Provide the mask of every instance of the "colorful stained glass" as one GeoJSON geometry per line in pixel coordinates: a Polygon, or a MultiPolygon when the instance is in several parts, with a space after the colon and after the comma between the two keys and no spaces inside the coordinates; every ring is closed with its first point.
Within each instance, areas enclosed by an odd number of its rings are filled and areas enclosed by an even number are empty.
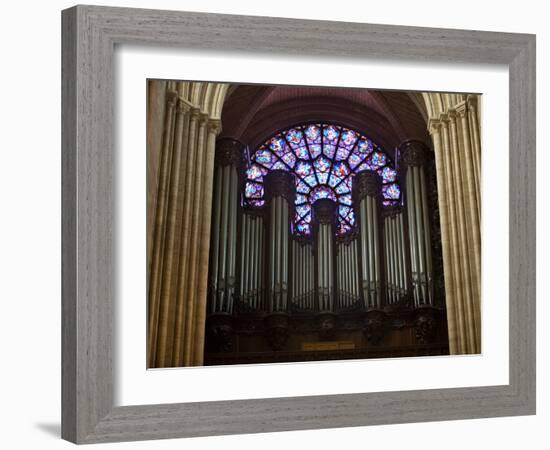
{"type": "Polygon", "coordinates": [[[315,174],[313,174],[304,178],[304,181],[310,185],[311,187],[315,187],[318,183],[315,174]]]}
{"type": "Polygon", "coordinates": [[[264,190],[262,184],[253,182],[247,182],[245,186],[245,197],[250,198],[259,198],[263,197],[264,190]]]}
{"type": "Polygon", "coordinates": [[[311,155],[311,159],[315,159],[317,157],[322,153],[322,149],[321,145],[320,145],[314,144],[316,145],[310,145],[309,148],[309,154],[311,155]]]}
{"type": "Polygon", "coordinates": [[[286,144],[283,138],[279,136],[272,138],[268,145],[271,150],[275,153],[279,155],[283,154],[286,150],[286,144]]]}
{"type": "Polygon", "coordinates": [[[336,143],[340,134],[338,130],[335,126],[331,125],[327,126],[326,125],[323,131],[323,134],[325,142],[330,143],[336,143]]]}
{"type": "Polygon", "coordinates": [[[305,145],[305,143],[303,139],[303,134],[300,130],[296,129],[291,129],[287,131],[286,136],[287,141],[290,143],[293,148],[297,148],[305,145]]]}
{"type": "Polygon", "coordinates": [[[351,206],[352,204],[352,199],[351,194],[346,194],[344,195],[340,195],[339,200],[340,203],[346,205],[351,206]]]}
{"type": "Polygon", "coordinates": [[[399,199],[400,195],[400,190],[397,184],[391,184],[389,185],[384,185],[382,188],[382,192],[385,199],[392,199],[396,200],[399,199]]]}
{"type": "Polygon", "coordinates": [[[254,161],[255,161],[269,168],[270,168],[272,162],[275,158],[271,151],[265,150],[261,150],[254,155],[254,161]]]}
{"type": "Polygon", "coordinates": [[[320,127],[317,125],[311,125],[306,128],[305,132],[308,144],[317,144],[321,142],[321,134],[320,127]]]}
{"type": "Polygon", "coordinates": [[[387,183],[395,181],[397,176],[397,172],[393,169],[387,166],[380,170],[379,169],[379,173],[382,177],[384,183],[387,183]]]}
{"type": "Polygon", "coordinates": [[[323,154],[327,156],[328,158],[332,160],[334,157],[336,147],[335,145],[325,144],[323,146],[323,154]]]}
{"type": "Polygon", "coordinates": [[[340,141],[340,146],[344,146],[348,149],[351,149],[357,140],[357,134],[354,132],[350,130],[346,130],[342,132],[342,133],[340,141]]]}
{"type": "Polygon", "coordinates": [[[386,163],[386,155],[383,153],[377,151],[373,153],[369,159],[370,165],[373,167],[381,167],[385,165],[386,163]]]}
{"type": "Polygon", "coordinates": [[[401,196],[396,170],[392,167],[390,158],[370,140],[356,131],[332,124],[310,124],[296,126],[274,136],[265,142],[251,157],[250,165],[246,171],[245,196],[245,205],[256,207],[265,206],[263,180],[270,170],[280,170],[289,171],[295,175],[296,191],[295,205],[296,213],[293,222],[293,233],[307,235],[311,233],[311,206],[317,199],[328,198],[338,203],[339,211],[337,227],[339,235],[348,233],[355,225],[352,195],[352,181],[356,173],[363,171],[376,171],[381,177],[384,184],[382,188],[383,205],[387,206],[397,203],[401,196]]]}
{"type": "Polygon", "coordinates": [[[264,168],[256,164],[253,164],[246,172],[247,179],[252,180],[256,180],[261,181],[262,177],[266,175],[268,171],[264,168]]]}
{"type": "Polygon", "coordinates": [[[299,175],[300,177],[304,177],[313,173],[313,169],[312,164],[300,161],[296,164],[294,170],[298,176],[299,175]]]}
{"type": "Polygon", "coordinates": [[[329,176],[329,172],[321,173],[318,172],[317,175],[317,179],[318,177],[319,184],[326,184],[329,176]]]}
{"type": "Polygon", "coordinates": [[[302,159],[307,160],[310,158],[310,152],[307,147],[304,146],[302,147],[297,148],[294,150],[297,157],[302,159]]]}
{"type": "Polygon", "coordinates": [[[327,172],[331,166],[331,162],[327,159],[324,157],[322,157],[318,159],[313,163],[316,171],[319,172],[327,172]]]}
{"type": "Polygon", "coordinates": [[[310,195],[309,198],[310,203],[312,204],[316,201],[320,199],[324,199],[327,198],[336,201],[336,196],[333,191],[329,188],[325,186],[319,186],[313,190],[310,195]]]}
{"type": "Polygon", "coordinates": [[[340,146],[336,152],[336,157],[334,158],[338,161],[341,161],[347,159],[349,155],[350,151],[348,148],[340,146]]]}

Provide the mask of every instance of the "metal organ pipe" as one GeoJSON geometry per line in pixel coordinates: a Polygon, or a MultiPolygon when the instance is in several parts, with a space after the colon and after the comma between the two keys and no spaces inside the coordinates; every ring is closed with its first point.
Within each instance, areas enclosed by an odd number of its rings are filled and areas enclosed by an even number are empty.
{"type": "Polygon", "coordinates": [[[416,306],[425,304],[434,305],[432,281],[432,262],[430,228],[426,182],[425,167],[427,159],[427,148],[419,141],[409,141],[401,145],[402,162],[407,168],[406,180],[407,194],[407,206],[409,222],[409,233],[411,244],[411,258],[413,278],[413,284],[415,295],[415,302],[416,306]]]}

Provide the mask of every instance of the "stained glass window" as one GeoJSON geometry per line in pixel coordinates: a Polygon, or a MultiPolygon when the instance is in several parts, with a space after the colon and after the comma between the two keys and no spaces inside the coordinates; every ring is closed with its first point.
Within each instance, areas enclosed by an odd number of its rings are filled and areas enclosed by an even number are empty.
{"type": "Polygon", "coordinates": [[[365,136],[358,132],[339,125],[324,123],[315,123],[295,126],[270,138],[252,154],[246,173],[244,196],[245,204],[254,207],[261,207],[265,204],[263,183],[265,175],[272,170],[283,170],[293,173],[296,185],[296,193],[293,232],[299,235],[311,235],[312,204],[319,199],[328,198],[337,203],[338,207],[337,233],[341,235],[350,232],[356,225],[355,214],[351,196],[352,179],[356,173],[363,171],[376,171],[382,178],[383,206],[392,206],[401,200],[401,191],[397,181],[397,173],[392,159],[378,146],[365,136]]]}

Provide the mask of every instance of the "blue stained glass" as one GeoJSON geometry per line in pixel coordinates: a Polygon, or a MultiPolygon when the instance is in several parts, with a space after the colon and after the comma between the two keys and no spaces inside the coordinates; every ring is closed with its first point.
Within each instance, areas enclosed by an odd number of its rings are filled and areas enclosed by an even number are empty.
{"type": "Polygon", "coordinates": [[[339,147],[336,153],[336,157],[334,158],[338,161],[346,160],[350,152],[350,150],[344,147],[339,147]]]}
{"type": "Polygon", "coordinates": [[[295,148],[295,152],[296,156],[302,159],[307,160],[309,159],[310,152],[308,151],[307,147],[303,146],[296,149],[295,148]]]}
{"type": "Polygon", "coordinates": [[[362,156],[358,153],[355,151],[349,156],[348,161],[348,162],[351,168],[353,169],[363,160],[363,156],[362,156]]]}
{"type": "Polygon", "coordinates": [[[261,182],[262,181],[262,177],[266,175],[268,171],[264,168],[255,164],[253,164],[246,172],[247,179],[252,180],[257,180],[261,182]]]}
{"type": "Polygon", "coordinates": [[[317,145],[310,145],[309,148],[309,152],[311,156],[312,159],[316,158],[318,156],[322,153],[322,150],[321,145],[317,145]]]}
{"type": "Polygon", "coordinates": [[[305,145],[304,141],[303,140],[303,133],[299,130],[295,129],[291,129],[287,132],[286,136],[287,140],[291,143],[294,148],[305,145]]]}
{"type": "Polygon", "coordinates": [[[313,190],[309,197],[310,203],[312,204],[316,201],[320,199],[328,198],[332,200],[336,201],[336,197],[333,191],[329,188],[325,186],[319,186],[313,190]]]}
{"type": "Polygon", "coordinates": [[[273,163],[271,167],[271,170],[279,170],[288,171],[289,169],[282,161],[278,160],[273,163]]]}
{"type": "Polygon", "coordinates": [[[307,184],[302,181],[300,181],[297,185],[296,189],[298,193],[305,194],[309,194],[311,188],[307,184]]]}
{"type": "Polygon", "coordinates": [[[296,204],[298,205],[303,203],[307,202],[307,197],[304,195],[300,194],[296,194],[295,203],[296,204]]]}
{"type": "Polygon", "coordinates": [[[279,155],[280,155],[286,151],[285,149],[286,145],[286,144],[283,138],[279,136],[272,138],[270,142],[269,143],[269,148],[274,152],[279,155]]]}
{"type": "Polygon", "coordinates": [[[295,167],[294,166],[296,162],[296,158],[294,154],[289,152],[287,153],[285,153],[282,157],[282,159],[291,169],[295,167]]]}
{"type": "Polygon", "coordinates": [[[310,225],[304,222],[301,222],[297,224],[296,228],[297,230],[300,234],[309,235],[311,231],[310,225]]]}
{"type": "Polygon", "coordinates": [[[314,174],[313,174],[304,178],[304,181],[308,183],[309,185],[313,187],[317,185],[318,183],[316,178],[314,174]]]}
{"type": "Polygon", "coordinates": [[[304,177],[313,173],[313,169],[312,164],[300,161],[296,164],[294,171],[301,177],[304,177]]]}
{"type": "Polygon", "coordinates": [[[305,132],[308,144],[313,144],[320,143],[321,139],[320,140],[321,134],[320,129],[318,125],[311,125],[306,128],[305,132]]]}
{"type": "Polygon", "coordinates": [[[329,173],[325,172],[326,173],[317,173],[317,177],[319,181],[319,184],[326,184],[328,179],[329,173]]]}
{"type": "Polygon", "coordinates": [[[357,145],[357,148],[358,152],[364,156],[365,156],[372,152],[373,148],[373,145],[371,141],[364,139],[362,141],[361,139],[357,145]]]}
{"type": "Polygon", "coordinates": [[[263,200],[250,199],[252,200],[248,200],[248,204],[254,207],[260,207],[264,206],[265,202],[265,200],[261,199],[263,200]]]}
{"type": "Polygon", "coordinates": [[[383,153],[377,151],[373,153],[369,159],[370,165],[373,167],[381,167],[385,165],[386,163],[386,155],[383,153]]]}
{"type": "Polygon", "coordinates": [[[339,234],[345,234],[351,230],[351,229],[350,225],[346,222],[345,221],[341,221],[339,224],[339,228],[338,230],[339,234]]]}
{"type": "Polygon", "coordinates": [[[387,166],[385,167],[379,171],[379,173],[382,177],[384,182],[386,183],[395,181],[397,176],[397,172],[393,169],[387,166]]]}
{"type": "Polygon", "coordinates": [[[311,211],[311,206],[308,204],[303,204],[305,205],[300,205],[295,207],[297,213],[299,217],[300,218],[307,214],[311,211]]]}
{"type": "Polygon", "coordinates": [[[346,176],[350,173],[349,169],[346,164],[342,162],[334,165],[333,168],[332,173],[338,177],[342,177],[346,176]]]}
{"type": "Polygon", "coordinates": [[[345,130],[342,134],[340,141],[340,145],[343,146],[348,147],[346,148],[351,149],[357,140],[357,134],[354,132],[350,130],[345,130]]]}
{"type": "Polygon", "coordinates": [[[385,199],[399,199],[400,195],[400,190],[397,184],[391,184],[389,185],[384,185],[382,188],[383,195],[385,199]]]}
{"type": "Polygon", "coordinates": [[[351,208],[347,206],[341,205],[339,207],[339,214],[343,217],[345,218],[349,213],[351,210],[351,208]]]}
{"type": "Polygon", "coordinates": [[[350,205],[348,206],[352,205],[352,199],[351,194],[346,194],[344,195],[340,195],[339,200],[341,204],[350,205]]]}
{"type": "Polygon", "coordinates": [[[273,155],[270,151],[266,150],[261,150],[254,155],[253,159],[257,162],[269,167],[274,159],[273,155]]]}
{"type": "Polygon", "coordinates": [[[315,161],[313,163],[315,168],[317,172],[327,172],[331,166],[331,162],[327,159],[323,157],[321,157],[315,161]]]}
{"type": "Polygon", "coordinates": [[[289,171],[295,175],[296,191],[295,206],[296,216],[293,221],[293,233],[308,235],[312,232],[310,222],[312,218],[311,205],[318,199],[327,198],[338,203],[339,211],[337,227],[339,235],[347,233],[355,226],[356,220],[353,208],[352,191],[352,178],[354,174],[365,170],[376,171],[383,180],[382,194],[384,206],[396,204],[401,196],[396,170],[388,165],[389,159],[386,154],[369,139],[355,131],[335,125],[318,123],[297,126],[272,137],[263,144],[251,158],[251,164],[246,171],[246,180],[244,192],[245,204],[252,207],[261,207],[265,205],[263,179],[271,169],[289,171]]]}
{"type": "Polygon", "coordinates": [[[263,197],[264,192],[263,185],[259,183],[251,182],[247,182],[245,186],[245,197],[250,198],[259,198],[263,197]]]}
{"type": "Polygon", "coordinates": [[[330,125],[325,127],[323,131],[324,139],[329,142],[332,143],[336,143],[337,140],[339,136],[339,132],[335,126],[330,125]]]}
{"type": "Polygon", "coordinates": [[[338,194],[346,194],[350,192],[351,191],[351,187],[345,181],[337,185],[335,189],[338,194]]]}
{"type": "Polygon", "coordinates": [[[336,147],[335,146],[335,145],[324,144],[323,148],[323,152],[329,159],[333,159],[336,147]]]}

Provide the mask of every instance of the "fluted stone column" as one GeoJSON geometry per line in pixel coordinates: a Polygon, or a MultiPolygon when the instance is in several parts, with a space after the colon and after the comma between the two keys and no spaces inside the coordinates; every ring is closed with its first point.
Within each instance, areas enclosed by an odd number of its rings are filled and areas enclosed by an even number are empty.
{"type": "Polygon", "coordinates": [[[313,216],[315,243],[316,270],[316,285],[319,308],[320,313],[334,312],[335,304],[335,287],[334,264],[334,256],[335,252],[334,245],[336,210],[336,205],[332,200],[326,199],[319,199],[313,205],[313,216]]]}
{"type": "Polygon", "coordinates": [[[266,201],[269,212],[268,257],[268,297],[271,312],[286,312],[288,307],[289,261],[290,212],[294,203],[295,193],[294,183],[291,175],[286,171],[273,170],[265,177],[266,201]]]}
{"type": "Polygon", "coordinates": [[[437,172],[441,225],[443,258],[450,348],[450,354],[464,354],[479,353],[481,349],[481,316],[480,312],[481,272],[480,211],[480,157],[479,124],[474,98],[430,120],[430,130],[434,144],[437,172]]]}
{"type": "Polygon", "coordinates": [[[381,256],[379,228],[379,209],[382,180],[376,172],[367,171],[358,173],[353,180],[353,195],[355,204],[358,210],[360,233],[361,273],[361,292],[366,308],[382,308],[381,256]]]}
{"type": "Polygon", "coordinates": [[[211,206],[211,190],[215,137],[220,131],[220,121],[212,119],[198,108],[179,96],[172,83],[167,86],[164,130],[157,187],[157,199],[154,212],[148,297],[148,367],[167,367],[197,364],[202,364],[204,323],[211,206]]]}
{"type": "Polygon", "coordinates": [[[434,306],[434,294],[431,237],[431,226],[429,218],[429,209],[427,185],[425,169],[427,162],[427,147],[420,141],[407,141],[400,146],[402,167],[405,171],[405,199],[408,217],[410,248],[413,296],[415,306],[434,306]]]}

